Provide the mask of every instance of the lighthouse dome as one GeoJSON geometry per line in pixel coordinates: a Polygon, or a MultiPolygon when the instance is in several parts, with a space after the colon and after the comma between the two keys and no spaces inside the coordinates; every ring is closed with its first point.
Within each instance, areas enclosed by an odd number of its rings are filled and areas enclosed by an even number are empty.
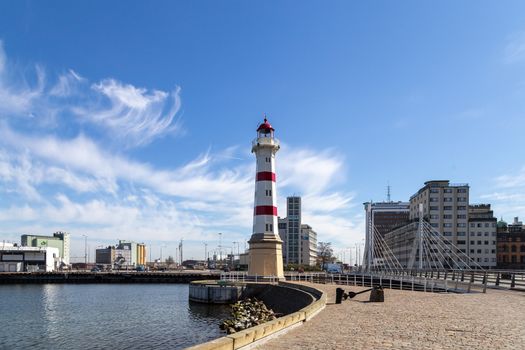
{"type": "Polygon", "coordinates": [[[270,133],[274,131],[274,129],[271,125],[266,118],[264,118],[264,122],[258,127],[257,132],[261,133],[266,134],[270,133]]]}

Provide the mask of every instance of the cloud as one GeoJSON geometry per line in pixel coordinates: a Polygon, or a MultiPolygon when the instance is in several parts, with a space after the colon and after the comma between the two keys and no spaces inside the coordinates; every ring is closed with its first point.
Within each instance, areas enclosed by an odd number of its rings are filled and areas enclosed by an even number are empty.
{"type": "Polygon", "coordinates": [[[519,32],[512,35],[508,38],[507,43],[504,49],[504,62],[508,64],[516,63],[525,60],[525,32],[519,32]]]}
{"type": "Polygon", "coordinates": [[[158,90],[149,91],[143,88],[138,88],[129,84],[123,84],[113,79],[106,79],[96,84],[92,84],[91,88],[96,94],[105,98],[97,106],[87,106],[74,108],[74,112],[80,117],[104,128],[109,128],[114,135],[119,138],[119,141],[134,145],[143,145],[149,143],[157,137],[180,130],[180,122],[175,122],[175,117],[181,108],[180,87],[176,87],[171,93],[158,90]]]}
{"type": "Polygon", "coordinates": [[[496,185],[497,187],[504,188],[525,187],[525,166],[519,170],[517,174],[507,175],[502,175],[498,177],[495,179],[496,185]]]}
{"type": "MultiPolygon", "coordinates": [[[[225,240],[242,242],[249,238],[252,229],[255,162],[236,144],[221,150],[205,149],[185,164],[174,167],[162,167],[136,160],[125,151],[134,146],[143,146],[160,137],[177,134],[182,130],[179,115],[181,107],[180,87],[167,91],[138,87],[109,78],[94,82],[71,69],[56,77],[47,77],[44,68],[36,66],[32,77],[24,76],[11,66],[0,42],[0,199],[0,234],[11,237],[26,233],[48,234],[57,230],[69,231],[76,235],[87,234],[93,242],[114,241],[120,238],[140,241],[175,242],[184,238],[192,250],[206,241],[210,242],[210,250],[217,238],[217,232],[222,232],[225,240]],[[116,139],[118,145],[125,144],[126,148],[119,152],[107,145],[111,143],[109,136],[116,139]],[[106,139],[93,130],[103,130],[106,139]]],[[[360,226],[350,212],[355,194],[338,191],[346,173],[344,157],[334,149],[320,150],[283,145],[277,157],[278,189],[281,217],[285,214],[285,196],[297,193],[303,197],[305,223],[311,224],[318,233],[319,240],[338,242],[354,241],[360,226]]]]}
{"type": "Polygon", "coordinates": [[[525,165],[514,174],[507,174],[496,177],[493,182],[494,184],[491,192],[480,196],[481,199],[491,201],[492,207],[497,216],[507,218],[507,221],[516,216],[525,215],[525,165]]]}
{"type": "Polygon", "coordinates": [[[180,118],[176,117],[181,107],[181,88],[177,86],[170,92],[155,89],[151,90],[123,83],[113,78],[107,78],[95,83],[91,83],[77,72],[71,69],[57,77],[54,83],[47,79],[45,69],[38,65],[34,67],[34,76],[26,76],[27,69],[20,70],[10,66],[0,40],[0,118],[6,119],[21,118],[35,118],[35,123],[55,128],[65,122],[88,123],[97,127],[110,139],[130,147],[147,145],[157,138],[183,132],[180,118]]]}

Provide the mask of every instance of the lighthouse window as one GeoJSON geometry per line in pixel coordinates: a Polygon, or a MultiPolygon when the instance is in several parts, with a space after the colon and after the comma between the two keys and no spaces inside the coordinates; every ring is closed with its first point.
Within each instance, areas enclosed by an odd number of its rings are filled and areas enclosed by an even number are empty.
{"type": "Polygon", "coordinates": [[[269,162],[267,163],[271,162],[271,158],[270,157],[267,157],[265,158],[266,162],[269,162]]]}
{"type": "Polygon", "coordinates": [[[266,231],[268,232],[273,231],[273,224],[266,224],[266,231]]]}
{"type": "Polygon", "coordinates": [[[266,190],[266,196],[272,196],[272,191],[270,190],[266,190]]]}

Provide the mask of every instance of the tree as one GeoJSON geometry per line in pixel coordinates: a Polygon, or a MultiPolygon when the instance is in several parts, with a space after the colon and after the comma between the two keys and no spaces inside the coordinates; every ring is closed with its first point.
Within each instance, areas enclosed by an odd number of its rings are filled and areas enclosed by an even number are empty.
{"type": "Polygon", "coordinates": [[[170,256],[166,259],[165,260],[166,264],[169,266],[173,264],[174,264],[174,258],[171,256],[170,256]]]}
{"type": "Polygon", "coordinates": [[[318,260],[319,260],[321,264],[321,268],[324,268],[325,264],[333,261],[335,258],[333,255],[333,250],[330,242],[319,242],[318,245],[318,260]]]}

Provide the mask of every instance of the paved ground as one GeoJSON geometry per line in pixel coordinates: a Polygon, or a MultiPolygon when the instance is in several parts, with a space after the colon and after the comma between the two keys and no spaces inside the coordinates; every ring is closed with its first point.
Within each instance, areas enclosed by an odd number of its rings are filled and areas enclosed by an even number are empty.
{"type": "MultiPolygon", "coordinates": [[[[328,306],[311,320],[281,336],[260,345],[255,349],[442,349],[525,349],[525,292],[519,292],[488,290],[486,294],[444,294],[402,291],[385,289],[385,303],[367,303],[369,293],[358,295],[352,300],[339,305],[334,304],[336,285],[309,285],[328,291],[328,306]]],[[[356,291],[365,289],[360,287],[342,286],[346,290],[356,291]]]]}

